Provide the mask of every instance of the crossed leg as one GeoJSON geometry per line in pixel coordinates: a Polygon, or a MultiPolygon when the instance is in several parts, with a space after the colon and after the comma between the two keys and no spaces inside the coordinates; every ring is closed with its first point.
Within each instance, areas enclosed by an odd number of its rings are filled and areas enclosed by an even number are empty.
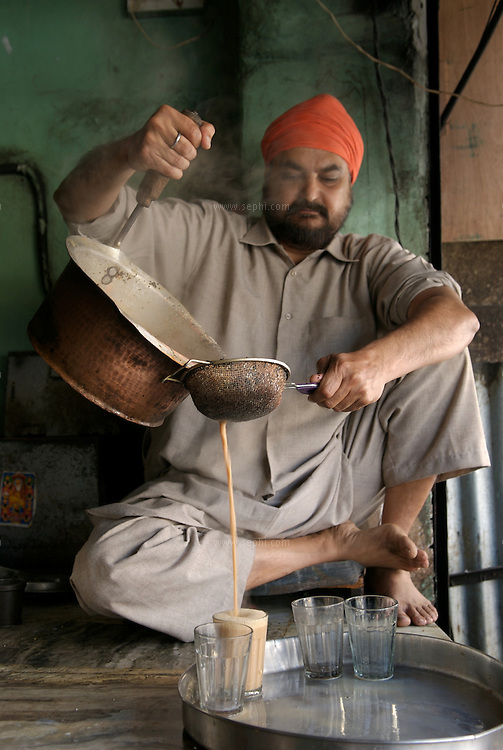
{"type": "Polygon", "coordinates": [[[316,533],[291,539],[267,539],[255,541],[255,557],[246,585],[247,590],[282,577],[302,568],[331,561],[356,560],[366,567],[411,571],[429,566],[427,552],[418,549],[416,545],[399,526],[393,523],[386,523],[371,529],[359,529],[351,520],[343,523],[316,533]]]}
{"type": "Polygon", "coordinates": [[[399,603],[399,626],[405,626],[410,624],[423,625],[434,622],[437,618],[436,608],[417,590],[409,575],[413,570],[428,567],[428,554],[423,550],[419,550],[407,534],[424,503],[434,483],[435,476],[390,488],[386,491],[382,524],[374,528],[360,529],[349,521],[313,534],[291,539],[268,539],[256,542],[255,558],[246,585],[247,590],[282,577],[304,567],[331,561],[355,560],[368,569],[370,588],[377,593],[393,596],[399,603]]]}

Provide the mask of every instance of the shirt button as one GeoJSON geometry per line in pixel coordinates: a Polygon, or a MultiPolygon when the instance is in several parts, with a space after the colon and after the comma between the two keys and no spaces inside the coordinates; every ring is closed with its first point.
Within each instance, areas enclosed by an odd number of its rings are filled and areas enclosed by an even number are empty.
{"type": "Polygon", "coordinates": [[[291,276],[293,277],[297,276],[297,272],[296,270],[292,270],[290,273],[291,276]]]}
{"type": "Polygon", "coordinates": [[[287,314],[286,312],[285,317],[287,320],[291,320],[292,316],[292,314],[288,313],[287,314]]]}

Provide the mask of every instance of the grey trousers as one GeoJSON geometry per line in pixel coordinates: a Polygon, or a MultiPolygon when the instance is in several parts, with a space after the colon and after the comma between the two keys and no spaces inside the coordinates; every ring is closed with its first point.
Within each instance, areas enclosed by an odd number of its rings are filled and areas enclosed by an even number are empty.
{"type": "MultiPolygon", "coordinates": [[[[151,482],[134,501],[105,506],[89,511],[94,527],[89,539],[76,558],[71,580],[79,602],[88,613],[128,619],[187,641],[192,640],[195,625],[210,620],[214,612],[233,608],[231,540],[228,529],[218,524],[212,527],[204,513],[191,505],[191,498],[174,512],[169,502],[169,479],[164,478],[157,483],[151,482]]],[[[478,408],[470,360],[466,352],[446,362],[419,370],[387,385],[379,402],[349,415],[339,436],[331,465],[336,493],[322,514],[307,513],[305,523],[289,522],[288,503],[280,511],[276,525],[268,525],[267,538],[278,538],[278,545],[290,537],[303,535],[349,519],[361,526],[379,514],[386,488],[429,476],[441,479],[462,474],[489,464],[478,408]],[[316,517],[316,526],[306,519],[316,517]]],[[[254,535],[241,533],[237,549],[239,593],[243,596],[254,558],[257,539],[257,522],[254,535]]],[[[256,502],[256,515],[266,511],[261,498],[256,502]]],[[[307,491],[306,495],[315,506],[317,498],[307,491]]]]}

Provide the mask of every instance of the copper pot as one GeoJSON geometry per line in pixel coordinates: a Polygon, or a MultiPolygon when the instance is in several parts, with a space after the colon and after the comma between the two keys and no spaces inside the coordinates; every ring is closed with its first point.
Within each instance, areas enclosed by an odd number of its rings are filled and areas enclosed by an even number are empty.
{"type": "Polygon", "coordinates": [[[146,426],[159,426],[164,420],[189,393],[184,386],[166,379],[190,358],[211,359],[223,357],[222,351],[170,294],[128,260],[120,251],[84,237],[69,237],[67,245],[72,258],[29,324],[28,334],[35,349],[50,366],[76,390],[101,407],[126,419],[146,426]],[[176,347],[170,341],[171,329],[176,347]]]}

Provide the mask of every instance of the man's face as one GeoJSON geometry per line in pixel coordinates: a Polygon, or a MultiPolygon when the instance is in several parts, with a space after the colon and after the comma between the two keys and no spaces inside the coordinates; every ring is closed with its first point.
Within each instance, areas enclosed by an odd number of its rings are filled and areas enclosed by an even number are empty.
{"type": "Polygon", "coordinates": [[[352,204],[351,178],[346,162],[339,156],[323,150],[300,147],[279,153],[268,166],[263,191],[264,213],[267,223],[278,241],[284,245],[286,249],[291,248],[302,255],[307,255],[317,249],[326,247],[344,223],[352,204]]]}

